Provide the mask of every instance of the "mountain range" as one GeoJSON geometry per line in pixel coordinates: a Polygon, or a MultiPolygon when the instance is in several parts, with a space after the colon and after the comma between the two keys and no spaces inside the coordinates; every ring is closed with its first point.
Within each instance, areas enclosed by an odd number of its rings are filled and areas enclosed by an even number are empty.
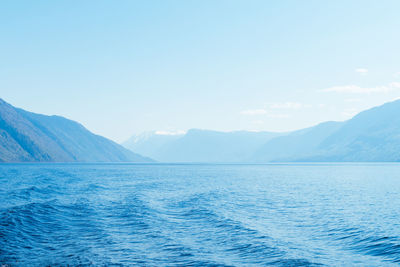
{"type": "Polygon", "coordinates": [[[278,162],[400,162],[400,99],[374,108],[361,112],[349,120],[341,122],[325,122],[315,126],[287,133],[253,132],[240,131],[236,132],[221,132],[193,129],[184,134],[178,135],[161,135],[156,132],[135,136],[122,144],[127,148],[160,161],[169,162],[249,162],[257,163],[278,162]]]}
{"type": "Polygon", "coordinates": [[[108,139],[92,133],[78,123],[59,116],[48,116],[29,112],[22,109],[16,108],[0,99],[0,162],[151,162],[151,159],[137,154],[108,139]]]}
{"type": "Polygon", "coordinates": [[[262,132],[237,131],[233,132],[221,132],[208,130],[192,129],[185,134],[179,134],[175,135],[152,132],[147,132],[143,134],[135,136],[122,144],[127,148],[162,162],[242,162],[248,159],[254,152],[258,148],[273,138],[281,135],[280,133],[262,132]]]}
{"type": "Polygon", "coordinates": [[[103,137],[92,133],[79,123],[59,116],[48,116],[29,112],[11,105],[0,99],[0,162],[150,162],[154,159],[161,162],[257,163],[280,162],[400,162],[400,99],[362,112],[347,121],[339,122],[325,122],[312,127],[285,133],[240,131],[230,132],[221,132],[208,130],[192,129],[182,134],[168,134],[161,132],[148,132],[134,136],[121,145],[103,137]]]}

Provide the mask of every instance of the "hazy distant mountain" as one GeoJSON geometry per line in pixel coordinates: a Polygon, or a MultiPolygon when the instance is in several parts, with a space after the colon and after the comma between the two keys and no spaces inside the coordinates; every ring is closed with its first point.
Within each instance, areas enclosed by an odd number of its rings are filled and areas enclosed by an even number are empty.
{"type": "Polygon", "coordinates": [[[250,161],[260,162],[279,161],[334,161],[338,162],[355,161],[400,161],[400,99],[360,113],[348,121],[342,122],[330,122],[321,124],[304,130],[298,131],[286,136],[273,139],[260,148],[250,159],[250,161]]]}
{"type": "Polygon", "coordinates": [[[249,132],[245,131],[229,132],[221,132],[205,130],[191,129],[186,134],[176,135],[165,135],[154,133],[146,133],[139,136],[135,136],[122,145],[137,152],[163,162],[242,162],[255,152],[261,145],[281,134],[266,132],[249,132]]]}
{"type": "Polygon", "coordinates": [[[400,161],[400,99],[360,113],[347,122],[338,130],[324,140],[320,145],[318,158],[324,161],[400,161]]]}
{"type": "Polygon", "coordinates": [[[151,159],[143,157],[126,149],[112,141],[100,136],[91,133],[80,124],[76,122],[57,116],[46,116],[25,111],[14,107],[0,99],[0,162],[146,162],[151,161],[151,159]]]}
{"type": "Polygon", "coordinates": [[[123,143],[121,144],[125,147],[142,155],[147,156],[152,158],[158,155],[159,151],[163,150],[165,146],[174,141],[182,137],[184,134],[167,133],[155,131],[148,131],[150,132],[145,132],[141,134],[135,135],[123,143]]]}
{"type": "Polygon", "coordinates": [[[360,113],[348,121],[342,122],[327,122],[308,128],[284,134],[265,132],[220,132],[194,129],[180,135],[162,135],[152,132],[137,136],[124,143],[125,146],[145,155],[163,162],[292,162],[300,161],[305,162],[334,161],[338,162],[353,161],[400,161],[400,99],[360,113]]]}
{"type": "Polygon", "coordinates": [[[295,131],[285,136],[278,137],[271,140],[259,148],[249,160],[256,162],[285,161],[295,161],[304,158],[310,157],[315,155],[316,150],[322,141],[323,141],[329,136],[340,128],[343,124],[343,122],[325,122],[313,127],[295,131]]]}

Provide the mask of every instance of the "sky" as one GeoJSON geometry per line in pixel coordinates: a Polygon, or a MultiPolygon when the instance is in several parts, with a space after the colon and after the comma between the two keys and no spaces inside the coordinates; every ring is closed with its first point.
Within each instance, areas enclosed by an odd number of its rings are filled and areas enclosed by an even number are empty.
{"type": "Polygon", "coordinates": [[[209,129],[223,131],[243,130],[258,131],[288,131],[311,126],[324,121],[349,119],[358,112],[400,98],[400,1],[337,0],[333,1],[261,0],[200,0],[173,0],[113,1],[91,0],[81,1],[5,0],[0,2],[0,97],[15,106],[38,113],[60,115],[79,122],[92,131],[116,141],[121,142],[138,133],[154,130],[166,133],[180,132],[192,128],[209,129]]]}

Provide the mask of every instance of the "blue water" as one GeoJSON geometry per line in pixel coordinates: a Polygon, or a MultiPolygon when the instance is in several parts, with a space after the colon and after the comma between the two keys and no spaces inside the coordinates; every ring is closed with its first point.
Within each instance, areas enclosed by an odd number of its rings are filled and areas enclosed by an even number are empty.
{"type": "Polygon", "coordinates": [[[234,165],[172,165],[154,164],[148,165],[96,164],[4,164],[0,166],[0,263],[13,266],[118,265],[167,266],[185,265],[200,266],[256,266],[265,265],[288,266],[396,266],[400,264],[400,164],[318,164],[234,165]]]}

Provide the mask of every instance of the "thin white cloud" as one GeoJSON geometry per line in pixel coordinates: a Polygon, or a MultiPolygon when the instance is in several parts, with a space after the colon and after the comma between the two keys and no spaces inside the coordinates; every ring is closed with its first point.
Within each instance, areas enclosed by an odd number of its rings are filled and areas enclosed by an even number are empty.
{"type": "Polygon", "coordinates": [[[156,131],[155,134],[158,135],[182,135],[186,133],[185,131],[156,131]]]}
{"type": "MultiPolygon", "coordinates": [[[[288,118],[291,116],[287,114],[275,113],[268,111],[265,109],[253,109],[249,110],[245,110],[239,113],[243,115],[255,116],[260,115],[270,118],[288,118]]],[[[258,123],[261,123],[261,120],[256,120],[252,122],[256,124],[258,123]]]]}
{"type": "Polygon", "coordinates": [[[359,98],[348,98],[350,99],[346,99],[343,101],[350,103],[355,103],[360,102],[363,100],[359,98]]]}
{"type": "Polygon", "coordinates": [[[292,117],[288,114],[268,114],[267,117],[272,118],[289,118],[292,117]]]}
{"type": "Polygon", "coordinates": [[[354,108],[352,108],[344,110],[341,114],[343,117],[350,118],[354,116],[358,113],[358,110],[354,108]]]}
{"type": "Polygon", "coordinates": [[[310,108],[313,106],[309,104],[305,104],[297,102],[278,102],[276,103],[268,103],[266,104],[266,108],[244,110],[240,112],[240,114],[245,115],[253,116],[262,115],[266,117],[273,118],[287,118],[291,117],[289,114],[277,113],[278,110],[296,110],[304,108],[310,108]]]}
{"type": "Polygon", "coordinates": [[[264,121],[260,120],[256,120],[251,122],[253,123],[251,124],[261,125],[265,123],[264,121]]]}
{"type": "Polygon", "coordinates": [[[240,112],[240,114],[245,115],[263,115],[267,114],[267,111],[264,109],[251,109],[249,110],[245,110],[240,112]]]}
{"type": "Polygon", "coordinates": [[[386,93],[400,89],[400,83],[398,82],[394,82],[384,86],[370,87],[361,87],[356,85],[352,85],[336,86],[320,90],[320,92],[329,92],[344,93],[361,94],[382,93],[386,93]]]}
{"type": "Polygon", "coordinates": [[[367,75],[368,71],[368,69],[364,68],[358,68],[354,70],[356,71],[354,72],[356,72],[362,75],[367,75]]]}
{"type": "Polygon", "coordinates": [[[298,109],[307,107],[311,107],[311,105],[309,105],[297,102],[286,102],[282,103],[271,103],[269,106],[270,109],[298,109]]]}

